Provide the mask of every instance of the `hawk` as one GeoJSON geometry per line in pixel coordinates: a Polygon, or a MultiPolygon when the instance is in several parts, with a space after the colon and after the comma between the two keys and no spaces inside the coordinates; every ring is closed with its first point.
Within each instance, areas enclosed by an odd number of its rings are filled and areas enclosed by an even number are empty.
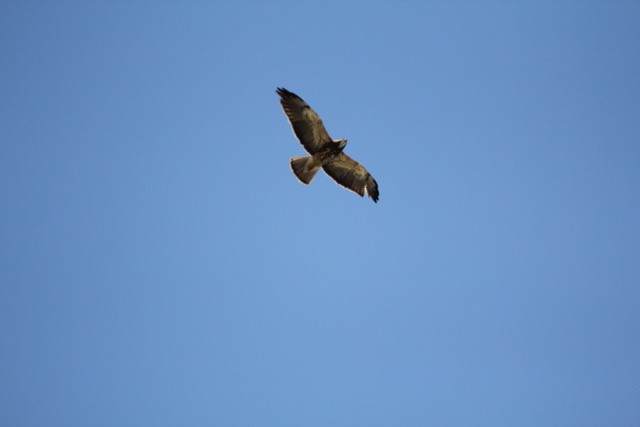
{"type": "Polygon", "coordinates": [[[294,93],[282,88],[277,88],[276,92],[281,97],[280,102],[286,115],[289,120],[295,135],[304,148],[312,156],[300,157],[295,157],[290,160],[291,168],[298,179],[304,184],[309,184],[317,172],[321,168],[334,180],[342,186],[362,196],[366,193],[373,201],[377,203],[379,196],[378,184],[368,171],[360,164],[342,152],[347,144],[347,139],[332,140],[319,116],[304,100],[294,93]]]}

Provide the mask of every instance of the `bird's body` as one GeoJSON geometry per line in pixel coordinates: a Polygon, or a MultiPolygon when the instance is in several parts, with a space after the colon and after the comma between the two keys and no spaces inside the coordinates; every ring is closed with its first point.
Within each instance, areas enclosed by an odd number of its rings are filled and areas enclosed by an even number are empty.
{"type": "Polygon", "coordinates": [[[291,159],[291,167],[297,178],[304,184],[309,184],[317,172],[321,168],[340,185],[355,192],[361,196],[368,195],[376,203],[379,197],[379,192],[377,183],[364,167],[342,152],[347,144],[347,139],[334,140],[330,137],[317,113],[299,96],[283,88],[277,88],[277,93],[281,98],[280,102],[298,140],[311,155],[306,157],[296,157],[291,159]]]}
{"type": "Polygon", "coordinates": [[[341,152],[346,144],[346,140],[339,140],[326,145],[326,146],[311,156],[303,157],[296,157],[291,159],[291,165],[294,172],[298,179],[305,184],[309,184],[315,175],[319,168],[334,161],[341,152]]]}

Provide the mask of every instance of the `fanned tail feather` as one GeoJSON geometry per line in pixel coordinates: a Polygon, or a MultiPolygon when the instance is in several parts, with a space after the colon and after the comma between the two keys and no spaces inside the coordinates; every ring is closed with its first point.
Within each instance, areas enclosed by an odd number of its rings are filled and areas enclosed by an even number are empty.
{"type": "Polygon", "coordinates": [[[312,161],[313,157],[308,156],[306,157],[300,157],[292,158],[290,162],[292,170],[296,176],[301,182],[305,184],[309,184],[312,180],[317,172],[321,167],[314,165],[312,161]]]}

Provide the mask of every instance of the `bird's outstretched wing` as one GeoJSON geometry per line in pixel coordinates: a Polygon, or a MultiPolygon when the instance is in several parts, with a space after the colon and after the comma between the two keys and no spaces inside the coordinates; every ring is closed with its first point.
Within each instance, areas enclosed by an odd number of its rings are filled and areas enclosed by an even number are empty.
{"type": "Polygon", "coordinates": [[[366,193],[373,201],[377,203],[379,196],[378,184],[363,166],[345,154],[341,152],[334,160],[323,166],[324,171],[339,184],[350,190],[351,190],[363,197],[366,193]]]}
{"type": "Polygon", "coordinates": [[[288,118],[295,134],[299,141],[310,154],[314,154],[327,143],[331,143],[332,140],[325,128],[322,121],[317,113],[301,98],[297,95],[283,88],[277,88],[276,92],[281,97],[280,101],[284,111],[288,118]]]}

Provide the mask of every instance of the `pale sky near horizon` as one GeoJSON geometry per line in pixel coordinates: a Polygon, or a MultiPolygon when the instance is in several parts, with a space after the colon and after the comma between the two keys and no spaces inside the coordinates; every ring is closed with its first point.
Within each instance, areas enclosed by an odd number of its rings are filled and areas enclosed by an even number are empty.
{"type": "Polygon", "coordinates": [[[0,227],[0,425],[5,426],[471,426],[640,426],[640,2],[465,2],[78,2],[4,1],[0,3],[0,199],[3,205],[0,227]],[[346,191],[321,172],[308,187],[299,183],[288,168],[289,157],[304,155],[282,111],[274,88],[282,86],[300,95],[319,113],[333,138],[349,138],[346,152],[367,167],[381,187],[379,204],[346,191]]]}

